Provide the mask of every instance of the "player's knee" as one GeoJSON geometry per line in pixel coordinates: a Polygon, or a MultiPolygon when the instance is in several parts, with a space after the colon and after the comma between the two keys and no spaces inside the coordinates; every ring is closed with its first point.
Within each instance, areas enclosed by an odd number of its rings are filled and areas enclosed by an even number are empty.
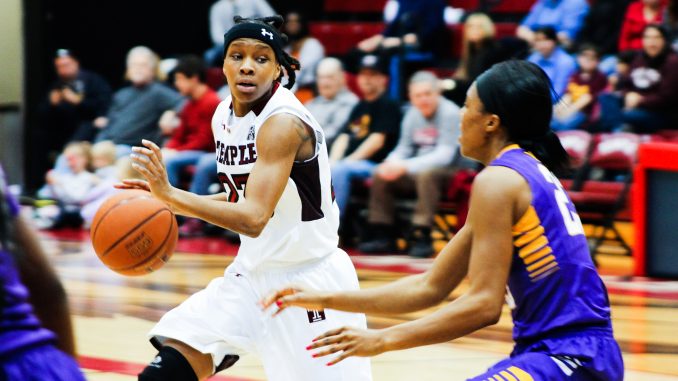
{"type": "Polygon", "coordinates": [[[196,374],[188,360],[177,350],[168,346],[163,346],[154,359],[142,372],[138,377],[138,381],[198,381],[196,374]]]}

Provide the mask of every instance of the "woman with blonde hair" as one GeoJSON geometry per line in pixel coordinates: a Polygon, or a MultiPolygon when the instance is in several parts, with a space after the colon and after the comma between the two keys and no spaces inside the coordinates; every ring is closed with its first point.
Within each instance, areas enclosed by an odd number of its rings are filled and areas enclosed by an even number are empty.
{"type": "Polygon", "coordinates": [[[495,38],[496,34],[495,25],[488,15],[481,13],[472,13],[465,21],[463,30],[462,49],[459,65],[454,75],[455,87],[449,97],[457,104],[462,104],[470,84],[483,72],[488,69],[494,64],[501,61],[498,44],[495,38]]]}

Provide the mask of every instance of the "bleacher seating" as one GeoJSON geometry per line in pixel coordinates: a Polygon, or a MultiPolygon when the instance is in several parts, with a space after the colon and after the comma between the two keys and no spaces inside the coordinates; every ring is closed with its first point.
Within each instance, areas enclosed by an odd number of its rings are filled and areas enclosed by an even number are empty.
{"type": "Polygon", "coordinates": [[[325,54],[339,56],[346,54],[351,49],[355,47],[357,43],[365,39],[383,31],[385,25],[381,22],[311,22],[309,25],[310,33],[322,43],[325,48],[325,54]]]}
{"type": "Polygon", "coordinates": [[[615,226],[615,221],[621,218],[621,212],[625,213],[628,219],[629,194],[632,182],[632,170],[636,161],[638,147],[641,142],[641,136],[630,133],[605,133],[594,136],[594,147],[581,170],[585,177],[576,177],[568,191],[569,196],[576,208],[583,223],[595,225],[594,232],[589,236],[591,255],[595,257],[603,241],[614,241],[626,255],[630,255],[632,251],[615,226]],[[605,178],[591,179],[588,175],[594,167],[605,172],[605,178]]]}
{"type": "Polygon", "coordinates": [[[324,9],[326,13],[337,12],[355,13],[370,12],[382,12],[387,1],[388,0],[325,0],[324,5],[324,9]]]}

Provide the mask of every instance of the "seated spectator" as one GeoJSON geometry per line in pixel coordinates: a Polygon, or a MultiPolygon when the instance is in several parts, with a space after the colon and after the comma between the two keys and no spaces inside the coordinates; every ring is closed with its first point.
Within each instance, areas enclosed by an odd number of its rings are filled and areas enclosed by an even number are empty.
{"type": "Polygon", "coordinates": [[[599,99],[601,106],[601,126],[608,131],[627,130],[638,133],[651,133],[664,128],[674,128],[678,120],[678,55],[670,47],[668,39],[668,33],[663,26],[652,24],[646,27],[643,33],[643,50],[637,54],[630,66],[629,76],[621,77],[618,86],[620,92],[600,95],[599,99]]]}
{"type": "Polygon", "coordinates": [[[662,0],[637,0],[629,5],[625,14],[619,40],[618,47],[619,51],[634,50],[640,50],[643,45],[643,33],[646,26],[652,24],[661,23],[663,15],[662,0]]]}
{"type": "Polygon", "coordinates": [[[394,16],[391,20],[386,20],[387,24],[383,32],[368,38],[358,43],[357,48],[363,53],[372,53],[377,54],[403,47],[422,52],[430,52],[442,57],[446,44],[440,39],[448,36],[443,16],[446,5],[445,0],[398,0],[393,10],[394,16]]]}
{"type": "Polygon", "coordinates": [[[115,177],[116,171],[115,166],[117,158],[116,146],[110,141],[101,141],[91,146],[91,161],[94,172],[97,177],[102,180],[115,177]]]}
{"type": "Polygon", "coordinates": [[[590,127],[597,119],[597,115],[593,115],[597,104],[597,97],[607,86],[607,77],[597,68],[600,61],[597,49],[592,45],[581,45],[577,57],[578,69],[570,79],[565,93],[555,107],[551,128],[556,131],[564,131],[590,127]]]}
{"type": "Polygon", "coordinates": [[[270,16],[276,13],[266,0],[217,0],[211,7],[209,13],[209,21],[210,35],[213,42],[213,47],[207,50],[204,54],[204,61],[207,66],[214,66],[221,67],[223,62],[224,48],[223,44],[224,40],[224,35],[234,24],[233,18],[238,15],[245,18],[270,16]]]}
{"type": "Polygon", "coordinates": [[[132,145],[137,145],[144,139],[160,142],[162,133],[158,125],[161,115],[166,111],[176,109],[182,105],[182,97],[171,89],[157,82],[156,78],[158,66],[158,58],[155,53],[145,46],[137,46],[129,51],[127,58],[127,79],[131,82],[130,86],[122,88],[115,93],[110,107],[105,117],[99,117],[94,121],[94,125],[101,130],[96,137],[96,141],[109,140],[113,141],[118,149],[118,157],[130,154],[132,145]]]}
{"type": "MultiPolygon", "coordinates": [[[[89,228],[97,211],[103,202],[108,198],[121,190],[114,188],[114,185],[125,179],[143,179],[143,176],[137,171],[133,169],[130,157],[123,157],[114,162],[115,164],[107,168],[111,170],[105,177],[101,177],[98,184],[89,190],[82,201],[82,206],[79,213],[83,221],[83,227],[89,228]]],[[[96,145],[92,147],[94,149],[96,145]]]]}
{"type": "Polygon", "coordinates": [[[325,57],[325,50],[320,41],[309,35],[308,21],[300,12],[290,12],[286,15],[283,27],[283,31],[288,37],[288,43],[284,50],[300,62],[301,67],[300,71],[296,74],[296,81],[295,85],[292,89],[299,100],[304,103],[313,98],[313,90],[315,83],[315,75],[317,64],[325,57]]]}
{"type": "Polygon", "coordinates": [[[537,0],[531,8],[528,14],[516,31],[517,37],[527,41],[531,46],[535,41],[536,37],[535,33],[537,29],[547,26],[551,26],[555,28],[557,39],[563,46],[568,47],[574,42],[583,24],[584,19],[589,11],[589,3],[585,0],[537,0]]]}
{"type": "Polygon", "coordinates": [[[35,161],[37,165],[33,170],[39,173],[45,173],[67,142],[76,141],[91,141],[94,137],[95,131],[92,123],[95,118],[104,115],[111,101],[111,89],[106,81],[99,75],[90,71],[82,69],[77,58],[71,51],[59,48],[54,59],[54,65],[57,78],[52,84],[44,102],[40,108],[40,122],[39,127],[31,138],[35,154],[40,155],[35,161]]]}
{"type": "Polygon", "coordinates": [[[607,75],[612,74],[615,68],[619,38],[626,9],[630,0],[597,0],[589,3],[591,3],[589,12],[584,21],[583,26],[577,38],[577,44],[578,50],[581,45],[590,44],[597,47],[601,61],[599,67],[600,71],[607,75]]]}
{"type": "Polygon", "coordinates": [[[75,142],[67,145],[63,152],[63,156],[67,164],[69,171],[64,173],[52,170],[46,174],[46,187],[39,192],[40,198],[48,198],[57,201],[58,207],[58,212],[51,222],[41,226],[46,228],[79,227],[82,223],[79,213],[82,205],[88,192],[99,182],[95,174],[89,171],[91,160],[90,144],[86,142],[75,142]]]}
{"type": "Polygon", "coordinates": [[[663,24],[667,30],[669,34],[669,40],[674,51],[678,51],[678,1],[674,0],[669,0],[667,5],[663,16],[664,24],[663,24]]]}
{"type": "MultiPolygon", "coordinates": [[[[174,70],[175,85],[181,94],[189,98],[188,102],[180,112],[178,118],[178,126],[173,132],[170,139],[165,145],[162,150],[169,181],[172,185],[179,187],[182,172],[189,166],[196,166],[195,173],[190,185],[190,191],[197,194],[208,194],[208,188],[217,172],[214,157],[214,139],[212,133],[212,118],[220,100],[218,96],[205,82],[205,67],[199,58],[192,56],[181,58],[174,70]]],[[[201,220],[193,219],[186,219],[179,232],[185,236],[196,235],[202,231],[203,224],[201,220]]]]}
{"type": "Polygon", "coordinates": [[[466,93],[472,82],[483,72],[488,69],[494,64],[502,60],[498,43],[495,39],[495,26],[491,19],[485,13],[472,13],[466,20],[464,24],[462,43],[462,51],[459,64],[454,75],[455,87],[445,95],[457,104],[463,104],[466,96],[466,93]]]}
{"type": "Polygon", "coordinates": [[[188,98],[188,101],[180,112],[177,118],[178,126],[171,132],[171,136],[162,149],[163,158],[165,162],[169,181],[174,186],[179,186],[180,173],[188,166],[195,165],[204,153],[213,153],[215,149],[211,126],[212,118],[220,100],[216,93],[205,82],[205,69],[201,60],[194,56],[188,56],[181,59],[174,70],[174,83],[180,94],[188,98]]]}
{"type": "Polygon", "coordinates": [[[320,61],[317,68],[316,80],[318,93],[318,96],[309,101],[305,105],[323,129],[328,148],[331,146],[340,129],[345,125],[350,113],[353,108],[359,101],[358,97],[346,87],[346,78],[341,61],[331,56],[320,61]]]}
{"type": "Polygon", "coordinates": [[[534,48],[535,52],[528,57],[528,61],[536,64],[545,71],[552,83],[557,96],[561,96],[565,90],[569,79],[576,68],[576,61],[560,47],[556,36],[556,32],[553,27],[547,26],[538,28],[534,34],[534,48]]]}
{"type": "Polygon", "coordinates": [[[630,70],[630,66],[638,53],[634,51],[624,51],[617,54],[615,62],[615,68],[614,72],[608,75],[609,88],[614,91],[620,91],[620,78],[625,78],[629,76],[630,70]]]}
{"type": "Polygon", "coordinates": [[[410,78],[408,89],[411,106],[405,114],[402,121],[399,141],[396,147],[374,171],[368,206],[368,221],[374,234],[371,240],[359,244],[359,250],[370,253],[381,252],[392,252],[396,249],[395,240],[396,236],[395,203],[398,196],[416,196],[417,201],[412,219],[412,241],[409,254],[416,257],[430,257],[433,253],[431,234],[431,228],[441,193],[431,180],[431,172],[444,167],[451,163],[458,145],[460,114],[459,107],[440,95],[438,78],[430,72],[419,71],[410,78]]]}
{"type": "Polygon", "coordinates": [[[332,181],[341,215],[345,213],[351,191],[351,183],[354,180],[371,178],[373,169],[384,159],[394,146],[398,138],[398,133],[401,117],[400,106],[395,102],[389,99],[385,93],[388,80],[387,71],[382,61],[376,55],[366,55],[361,62],[357,78],[359,88],[365,98],[357,103],[349,115],[348,121],[332,145],[329,159],[332,167],[332,181]]]}

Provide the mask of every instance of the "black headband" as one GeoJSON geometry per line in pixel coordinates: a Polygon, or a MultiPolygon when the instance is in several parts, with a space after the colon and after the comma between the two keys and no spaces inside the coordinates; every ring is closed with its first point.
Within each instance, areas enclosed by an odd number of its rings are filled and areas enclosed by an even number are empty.
{"type": "Polygon", "coordinates": [[[262,23],[244,22],[234,25],[224,36],[224,57],[231,42],[240,38],[249,38],[256,39],[268,45],[272,48],[279,63],[282,62],[284,43],[280,35],[272,26],[262,23]]]}

